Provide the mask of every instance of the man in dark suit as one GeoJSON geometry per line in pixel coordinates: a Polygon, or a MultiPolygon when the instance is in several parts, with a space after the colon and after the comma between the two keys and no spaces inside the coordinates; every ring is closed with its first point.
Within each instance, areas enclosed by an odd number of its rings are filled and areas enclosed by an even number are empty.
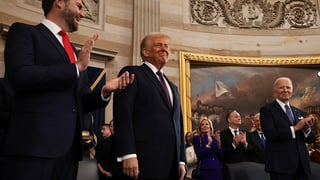
{"type": "Polygon", "coordinates": [[[306,118],[304,112],[290,105],[288,100],[292,97],[293,88],[292,81],[287,77],[281,77],[276,79],[274,83],[273,89],[276,100],[273,102],[264,106],[260,110],[261,127],[266,137],[266,159],[265,170],[270,173],[270,180],[306,180],[310,178],[311,171],[310,168],[308,152],[305,144],[306,142],[311,143],[314,138],[311,131],[311,127],[316,119],[314,116],[310,115],[306,118]]]}
{"type": "Polygon", "coordinates": [[[125,71],[135,74],[135,81],[124,90],[114,94],[114,107],[115,148],[120,161],[122,161],[123,173],[131,178],[148,179],[183,179],[185,172],[185,157],[184,138],[183,121],[178,90],[177,87],[164,76],[164,88],[161,83],[161,75],[163,67],[168,61],[169,50],[168,47],[168,36],[160,33],[151,33],[144,38],[141,43],[141,54],[144,64],[140,66],[131,66],[123,68],[120,72],[120,74],[125,71]]]}
{"type": "Polygon", "coordinates": [[[248,153],[247,149],[249,144],[248,144],[245,131],[239,129],[242,123],[240,114],[235,110],[227,113],[226,118],[229,127],[226,129],[220,132],[221,144],[224,150],[224,159],[226,163],[235,163],[239,162],[248,161],[249,159],[247,153],[248,153]]]}
{"type": "Polygon", "coordinates": [[[83,115],[97,108],[104,108],[109,101],[111,91],[121,90],[133,81],[133,76],[129,76],[128,72],[108,82],[97,91],[91,93],[87,80],[86,69],[90,60],[90,52],[95,41],[98,37],[97,33],[83,45],[79,53],[73,48],[73,53],[71,47],[71,57],[66,53],[60,30],[67,32],[77,31],[79,20],[84,16],[82,0],[43,0],[42,5],[45,17],[42,23],[35,26],[19,23],[14,23],[9,30],[5,47],[5,76],[9,81],[13,88],[15,95],[13,120],[9,124],[4,151],[6,158],[4,164],[4,174],[0,176],[0,179],[9,180],[33,179],[42,180],[76,180],[78,167],[78,161],[82,158],[81,121],[83,115]],[[70,59],[75,59],[74,63],[70,63],[70,59]]]}
{"type": "Polygon", "coordinates": [[[261,129],[260,118],[260,113],[256,113],[253,118],[253,122],[255,129],[254,131],[247,134],[247,140],[251,147],[251,148],[248,149],[249,152],[248,153],[249,160],[255,162],[260,163],[264,163],[265,161],[265,137],[261,129]]]}
{"type": "Polygon", "coordinates": [[[113,139],[112,134],[110,128],[110,124],[104,124],[102,125],[101,126],[101,131],[102,139],[98,141],[98,142],[94,149],[95,149],[95,158],[97,162],[97,164],[99,175],[99,180],[108,180],[112,179],[113,174],[113,168],[115,167],[116,163],[116,158],[113,153],[113,139]]]}

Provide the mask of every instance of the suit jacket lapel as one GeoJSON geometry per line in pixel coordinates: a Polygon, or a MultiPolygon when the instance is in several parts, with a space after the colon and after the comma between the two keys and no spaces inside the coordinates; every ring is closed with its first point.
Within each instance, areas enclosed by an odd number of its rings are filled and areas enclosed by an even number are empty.
{"type": "Polygon", "coordinates": [[[300,120],[304,118],[304,116],[302,115],[298,109],[293,106],[290,106],[292,111],[295,122],[296,123],[300,121],[300,120]]]}
{"type": "Polygon", "coordinates": [[[263,148],[263,143],[262,145],[260,134],[259,135],[258,131],[253,132],[255,133],[255,142],[256,140],[258,145],[259,143],[259,146],[263,148]]]}
{"type": "Polygon", "coordinates": [[[42,24],[41,23],[36,26],[39,30],[41,35],[51,43],[53,44],[53,45],[56,49],[61,55],[64,58],[60,58],[62,59],[64,63],[70,63],[69,57],[68,56],[64,48],[61,44],[57,39],[53,33],[46,27],[42,24]]]}
{"type": "Polygon", "coordinates": [[[283,110],[281,106],[280,106],[278,102],[274,101],[273,103],[274,111],[276,111],[276,113],[280,115],[281,119],[285,120],[288,125],[291,125],[291,123],[287,115],[283,110]]]}
{"type": "Polygon", "coordinates": [[[142,71],[147,74],[146,77],[150,78],[151,82],[155,85],[157,90],[161,95],[163,100],[167,105],[170,109],[171,108],[169,104],[167,102],[167,98],[162,86],[159,80],[149,67],[147,65],[143,64],[142,66],[141,64],[142,71]]]}
{"type": "Polygon", "coordinates": [[[180,105],[179,102],[180,104],[179,94],[178,90],[174,84],[165,76],[167,75],[164,75],[164,76],[168,83],[170,87],[167,87],[171,89],[172,93],[172,103],[173,101],[172,106],[173,109],[177,104],[180,105]]]}

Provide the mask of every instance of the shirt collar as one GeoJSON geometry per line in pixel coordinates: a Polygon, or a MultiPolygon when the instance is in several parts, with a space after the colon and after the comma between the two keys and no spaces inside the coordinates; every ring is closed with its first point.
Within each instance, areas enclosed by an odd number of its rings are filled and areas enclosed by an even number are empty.
{"type": "Polygon", "coordinates": [[[57,35],[61,30],[61,28],[56,24],[50,20],[48,19],[44,19],[41,23],[47,27],[53,34],[57,35]]]}
{"type": "Polygon", "coordinates": [[[237,129],[239,128],[235,129],[231,127],[229,127],[229,128],[233,135],[234,135],[234,132],[236,129],[239,134],[239,129],[237,129]]]}
{"type": "Polygon", "coordinates": [[[289,102],[288,104],[286,104],[278,99],[276,99],[276,100],[283,110],[286,111],[284,106],[287,105],[290,107],[290,106],[289,102]]]}
{"type": "MultiPolygon", "coordinates": [[[[154,74],[156,74],[158,70],[154,65],[146,61],[143,63],[145,64],[152,70],[154,74]]],[[[163,73],[163,72],[162,68],[160,71],[163,73]]]]}

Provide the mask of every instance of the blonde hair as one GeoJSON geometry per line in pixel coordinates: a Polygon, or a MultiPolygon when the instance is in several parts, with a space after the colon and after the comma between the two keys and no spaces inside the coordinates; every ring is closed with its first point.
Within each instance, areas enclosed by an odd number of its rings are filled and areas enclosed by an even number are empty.
{"type": "Polygon", "coordinates": [[[200,121],[200,124],[198,128],[197,129],[197,130],[200,136],[202,134],[201,129],[201,123],[206,120],[209,124],[211,130],[211,134],[215,133],[214,132],[214,130],[212,122],[209,118],[205,117],[202,117],[200,121]]]}

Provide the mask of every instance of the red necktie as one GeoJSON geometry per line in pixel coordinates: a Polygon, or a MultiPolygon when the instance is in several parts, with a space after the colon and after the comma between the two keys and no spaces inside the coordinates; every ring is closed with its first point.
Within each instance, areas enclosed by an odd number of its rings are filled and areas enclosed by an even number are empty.
{"type": "Polygon", "coordinates": [[[162,85],[163,89],[165,92],[167,99],[168,104],[172,107],[171,101],[169,93],[168,88],[164,80],[163,75],[161,71],[157,71],[156,73],[159,77],[161,85],[162,85]]]}
{"type": "Polygon", "coordinates": [[[65,49],[68,55],[69,59],[71,63],[75,63],[76,61],[74,54],[74,52],[69,40],[69,38],[67,34],[64,30],[62,30],[58,33],[62,36],[62,41],[65,49]]]}

